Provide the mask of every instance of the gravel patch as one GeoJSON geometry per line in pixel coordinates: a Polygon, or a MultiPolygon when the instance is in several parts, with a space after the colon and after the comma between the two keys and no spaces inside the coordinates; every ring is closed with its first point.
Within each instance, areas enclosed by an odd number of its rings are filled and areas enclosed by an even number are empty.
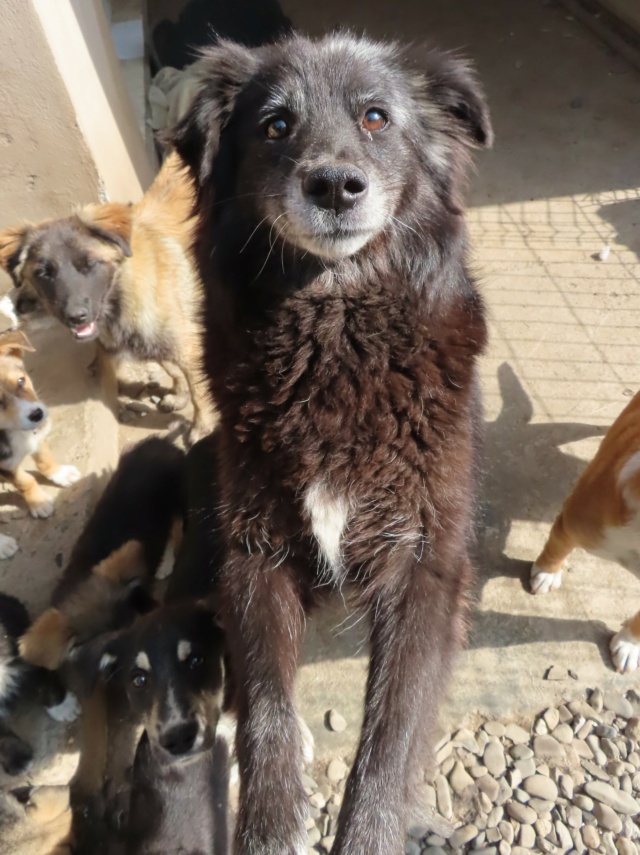
{"type": "MultiPolygon", "coordinates": [[[[440,740],[436,750],[437,767],[424,786],[425,801],[435,821],[411,828],[404,855],[524,855],[541,852],[547,855],[640,855],[640,694],[630,690],[627,695],[595,689],[582,698],[544,710],[528,725],[486,720],[474,731],[464,727],[440,740]]],[[[316,767],[302,778],[309,798],[308,845],[309,853],[330,853],[349,768],[345,758],[333,758],[323,770],[316,767]]],[[[327,717],[330,729],[340,729],[340,714],[327,717]]]]}

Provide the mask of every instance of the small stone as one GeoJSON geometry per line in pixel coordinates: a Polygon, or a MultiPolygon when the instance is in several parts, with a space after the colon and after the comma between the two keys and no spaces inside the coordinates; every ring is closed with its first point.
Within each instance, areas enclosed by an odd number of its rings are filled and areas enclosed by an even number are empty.
{"type": "Polygon", "coordinates": [[[525,804],[529,802],[531,797],[524,790],[516,789],[513,794],[513,796],[519,803],[525,804]]]}
{"type": "Polygon", "coordinates": [[[482,777],[488,774],[488,771],[486,767],[480,764],[474,764],[468,768],[468,772],[474,779],[482,777]]]}
{"type": "Polygon", "coordinates": [[[609,776],[606,771],[596,764],[588,760],[582,759],[581,764],[585,771],[595,778],[601,781],[608,781],[609,776]]]}
{"type": "Polygon", "coordinates": [[[449,838],[448,842],[450,847],[454,849],[460,848],[475,838],[478,833],[478,829],[475,825],[469,824],[457,829],[449,838]]]}
{"type": "Polygon", "coordinates": [[[142,402],[133,400],[135,401],[126,402],[125,406],[126,410],[139,414],[148,412],[148,405],[142,402]]]}
{"type": "MultiPolygon", "coordinates": [[[[405,845],[405,855],[421,855],[421,848],[419,844],[414,840],[408,840],[405,845]]],[[[331,838],[332,844],[334,838],[331,838]]],[[[328,840],[329,838],[325,838],[323,839],[328,840]]],[[[330,848],[326,851],[330,851],[330,848]]]]}
{"type": "Polygon", "coordinates": [[[514,846],[511,850],[511,855],[529,855],[529,849],[525,847],[521,846],[514,846]]]}
{"type": "Polygon", "coordinates": [[[329,762],[327,769],[327,777],[330,782],[337,783],[347,777],[348,767],[341,759],[335,758],[329,762]]]}
{"type": "Polygon", "coordinates": [[[573,841],[567,827],[560,821],[556,821],[554,825],[560,847],[565,850],[570,850],[573,846],[573,841]]]}
{"type": "Polygon", "coordinates": [[[556,784],[548,777],[537,774],[526,779],[523,784],[523,789],[531,796],[549,801],[555,802],[558,796],[558,790],[556,784]]]}
{"type": "Polygon", "coordinates": [[[561,745],[553,736],[547,735],[537,735],[534,739],[533,745],[535,756],[541,759],[559,761],[564,758],[564,751],[561,745]]]}
{"type": "Polygon", "coordinates": [[[511,851],[511,845],[504,840],[503,840],[498,844],[498,849],[499,855],[510,855],[511,851]]]}
{"type": "Polygon", "coordinates": [[[558,782],[560,794],[565,798],[570,800],[573,798],[574,790],[574,783],[572,778],[567,774],[562,774],[559,778],[558,782]]]}
{"type": "Polygon", "coordinates": [[[605,831],[602,835],[602,846],[606,854],[607,855],[618,855],[616,847],[613,833],[605,831]]]}
{"type": "Polygon", "coordinates": [[[483,726],[484,731],[490,736],[498,737],[499,738],[505,735],[505,727],[502,723],[495,721],[487,721],[483,726]]]}
{"type": "Polygon", "coordinates": [[[506,725],[505,732],[505,737],[515,744],[526,744],[529,740],[530,736],[528,732],[521,727],[514,723],[506,725]]]}
{"type": "Polygon", "coordinates": [[[574,735],[571,728],[568,724],[564,723],[558,725],[553,732],[553,737],[561,743],[566,744],[570,744],[573,740],[574,735]]]}
{"type": "Polygon", "coordinates": [[[539,735],[548,734],[549,730],[548,726],[543,718],[539,718],[533,725],[533,733],[539,735]]]}
{"type": "Polygon", "coordinates": [[[560,721],[560,715],[558,709],[554,708],[549,708],[543,713],[543,717],[550,732],[556,728],[560,721]]]}
{"type": "Polygon", "coordinates": [[[577,672],[571,669],[568,669],[568,676],[573,680],[577,681],[579,678],[579,676],[577,672]]]}
{"type": "Polygon", "coordinates": [[[535,845],[535,839],[536,835],[534,829],[531,825],[523,824],[520,828],[518,835],[518,841],[521,847],[528,849],[532,849],[535,845]]]}
{"type": "Polygon", "coordinates": [[[492,843],[497,843],[501,841],[502,837],[499,828],[495,827],[487,828],[486,836],[487,842],[492,843]]]}
{"type": "Polygon", "coordinates": [[[630,719],[633,715],[633,708],[630,702],[621,695],[614,692],[607,692],[604,694],[603,705],[605,710],[612,711],[617,715],[624,719],[630,719]]]}
{"type": "Polygon", "coordinates": [[[583,843],[588,849],[597,850],[600,845],[600,835],[596,828],[592,825],[585,825],[581,831],[583,843]]]}
{"type": "Polygon", "coordinates": [[[622,821],[612,808],[603,803],[596,803],[594,807],[593,812],[598,821],[599,826],[618,835],[622,830],[622,821]]]}
{"type": "Polygon", "coordinates": [[[499,790],[497,796],[493,800],[495,804],[500,805],[504,805],[508,800],[512,798],[513,790],[508,785],[504,777],[503,777],[498,780],[499,790]]]}
{"type": "MultiPolygon", "coordinates": [[[[328,853],[330,852],[333,846],[335,840],[335,836],[326,836],[320,840],[320,845],[323,850],[328,853]]],[[[415,843],[413,844],[417,849],[417,853],[420,853],[420,848],[415,843]]],[[[408,855],[416,855],[415,849],[413,852],[406,853],[408,855]]]]}
{"type": "Polygon", "coordinates": [[[583,794],[576,794],[573,798],[573,803],[579,808],[583,811],[587,811],[592,812],[594,807],[594,803],[592,799],[587,796],[583,794]]]}
{"type": "Polygon", "coordinates": [[[566,705],[562,704],[558,706],[558,710],[560,721],[564,723],[567,723],[571,721],[574,715],[568,708],[566,705]]]}
{"type": "Polygon", "coordinates": [[[629,817],[625,817],[623,821],[623,836],[629,839],[633,840],[637,840],[640,836],[640,827],[629,817]]]}
{"type": "Polygon", "coordinates": [[[437,750],[436,755],[436,763],[440,765],[449,757],[450,757],[453,751],[453,744],[449,741],[447,741],[437,750]]]}
{"type": "Polygon", "coordinates": [[[438,810],[445,819],[452,819],[453,815],[451,800],[451,795],[448,783],[446,779],[443,775],[440,774],[435,777],[435,784],[438,810]]]}
{"type": "Polygon", "coordinates": [[[498,827],[501,834],[502,838],[507,844],[511,845],[513,842],[515,837],[515,833],[514,828],[512,824],[506,821],[502,821],[498,827]]]}
{"type": "MultiPolygon", "coordinates": [[[[491,811],[493,806],[491,801],[486,794],[481,792],[478,796],[478,804],[480,809],[482,813],[487,814],[491,811]]],[[[476,825],[478,825],[478,821],[476,821],[476,825]]]]}
{"type": "Polygon", "coordinates": [[[604,703],[604,697],[602,692],[598,687],[591,692],[588,703],[593,709],[597,713],[601,713],[603,709],[604,703]]]}
{"type": "Polygon", "coordinates": [[[617,790],[608,783],[601,781],[591,781],[586,783],[584,788],[586,793],[597,801],[602,803],[612,808],[617,812],[634,816],[640,811],[640,804],[630,795],[620,790],[617,790]]]}
{"type": "Polygon", "coordinates": [[[488,774],[476,779],[475,783],[478,789],[487,795],[494,804],[500,789],[499,783],[490,775],[488,774]]]}
{"type": "Polygon", "coordinates": [[[528,801],[528,806],[532,808],[539,816],[551,813],[554,807],[554,802],[533,797],[528,801]]]}
{"type": "MultiPolygon", "coordinates": [[[[417,840],[421,840],[429,835],[429,829],[425,826],[417,825],[410,827],[409,832],[408,831],[410,837],[417,840]]],[[[431,845],[444,845],[445,843],[444,839],[438,838],[438,842],[431,845]]]]}
{"type": "Polygon", "coordinates": [[[151,404],[152,402],[155,406],[156,405],[160,403],[162,399],[157,395],[151,395],[150,398],[151,404]]]}
{"type": "Polygon", "coordinates": [[[603,724],[598,724],[595,729],[595,733],[598,737],[602,737],[610,739],[614,739],[618,736],[618,732],[616,728],[611,725],[603,724]]]}
{"type": "Polygon", "coordinates": [[[443,775],[448,776],[451,771],[457,762],[455,756],[451,755],[442,762],[440,770],[443,775]]]}
{"type": "Polygon", "coordinates": [[[514,765],[514,769],[517,769],[523,780],[535,774],[536,770],[535,761],[531,758],[527,759],[517,760],[514,765]]]}
{"type": "Polygon", "coordinates": [[[319,829],[315,826],[309,830],[307,842],[310,847],[314,846],[320,842],[321,838],[321,834],[319,829]]]}
{"type": "Polygon", "coordinates": [[[478,754],[478,745],[473,733],[466,729],[461,729],[452,738],[454,745],[461,746],[473,754],[478,754]]]}
{"type": "Polygon", "coordinates": [[[567,679],[568,675],[567,670],[557,665],[552,665],[554,666],[549,667],[544,675],[544,679],[550,681],[558,681],[567,679]]]}
{"type": "Polygon", "coordinates": [[[625,735],[636,742],[640,741],[640,718],[634,716],[629,719],[626,725],[625,731],[625,735]]]}
{"type": "Polygon", "coordinates": [[[323,794],[319,791],[312,794],[309,798],[309,803],[314,807],[320,810],[324,808],[326,804],[326,800],[323,794]]]}
{"type": "MultiPolygon", "coordinates": [[[[494,806],[491,810],[488,815],[487,822],[487,829],[491,829],[497,827],[502,820],[504,815],[504,808],[501,806],[494,806]]],[[[498,842],[494,840],[490,842],[498,842]]]]}
{"type": "Polygon", "coordinates": [[[329,728],[334,732],[339,733],[344,732],[347,726],[347,723],[345,719],[340,713],[333,709],[328,712],[328,720],[329,728]]]}
{"type": "Polygon", "coordinates": [[[550,833],[552,829],[552,825],[551,821],[546,819],[538,818],[535,823],[534,826],[537,834],[546,837],[550,833]]]}
{"type": "Polygon", "coordinates": [[[423,855],[446,855],[446,852],[444,848],[432,846],[427,846],[423,851],[423,855]]]}
{"type": "Polygon", "coordinates": [[[531,825],[537,820],[537,815],[535,811],[527,805],[516,802],[512,802],[506,805],[506,810],[510,817],[521,823],[531,825]]]}
{"type": "Polygon", "coordinates": [[[533,750],[527,745],[516,745],[510,749],[509,753],[512,758],[517,761],[520,760],[525,760],[533,758],[534,756],[533,750]]]}
{"type": "Polygon", "coordinates": [[[566,820],[570,828],[578,829],[582,827],[583,823],[582,812],[576,805],[570,805],[566,811],[566,820]]]}
{"type": "Polygon", "coordinates": [[[497,740],[492,740],[487,745],[484,751],[483,762],[490,774],[496,777],[500,777],[506,771],[506,764],[503,747],[497,740]]]}
{"type": "Polygon", "coordinates": [[[630,839],[623,837],[618,837],[616,841],[616,847],[618,851],[619,855],[639,855],[635,845],[630,839]]]}
{"type": "Polygon", "coordinates": [[[457,761],[454,766],[449,777],[449,782],[452,789],[456,794],[460,796],[471,787],[475,788],[474,780],[466,771],[463,765],[460,761],[457,761]]]}
{"type": "Polygon", "coordinates": [[[446,839],[435,834],[431,834],[427,836],[425,841],[428,846],[433,846],[442,847],[446,845],[446,839]]]}
{"type": "Polygon", "coordinates": [[[547,855],[552,855],[552,853],[556,853],[557,851],[556,847],[548,840],[538,835],[536,839],[536,844],[539,850],[547,855]]]}
{"type": "Polygon", "coordinates": [[[309,788],[310,792],[309,795],[318,788],[318,784],[312,777],[305,773],[302,773],[302,783],[305,788],[309,788]]]}
{"type": "Polygon", "coordinates": [[[594,726],[595,722],[592,720],[588,720],[577,730],[576,735],[579,739],[584,740],[591,732],[594,726]]]}
{"type": "Polygon", "coordinates": [[[307,831],[309,831],[313,828],[315,828],[315,820],[310,815],[305,822],[305,827],[307,831]]]}

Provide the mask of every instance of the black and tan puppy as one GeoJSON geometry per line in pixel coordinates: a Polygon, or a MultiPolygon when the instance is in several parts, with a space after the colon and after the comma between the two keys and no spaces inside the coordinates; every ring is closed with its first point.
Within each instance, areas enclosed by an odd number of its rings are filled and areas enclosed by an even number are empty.
{"type": "Polygon", "coordinates": [[[481,415],[476,364],[487,337],[483,304],[467,262],[467,236],[461,196],[471,148],[490,144],[492,132],[483,94],[469,66],[455,56],[431,51],[416,59],[397,47],[334,34],[316,42],[298,36],[253,51],[227,42],[207,51],[201,92],[171,137],[197,183],[196,256],[205,291],[205,363],[220,416],[220,508],[225,557],[220,583],[225,625],[238,688],[238,755],[241,778],[240,809],[235,845],[237,855],[293,855],[307,850],[305,825],[308,802],[301,779],[302,738],[292,693],[307,611],[324,591],[349,590],[371,618],[371,656],[361,740],[345,790],[333,855],[398,855],[403,852],[416,784],[422,781],[441,696],[464,636],[471,571],[477,445],[481,415]]]}
{"type": "MultiPolygon", "coordinates": [[[[53,514],[53,502],[31,474],[24,471],[23,462],[28,455],[32,455],[38,471],[57,486],[70,486],[81,477],[76,467],[57,463],[47,445],[46,438],[51,428],[47,407],[39,400],[24,364],[24,352],[34,351],[26,335],[18,330],[0,334],[0,478],[11,482],[26,500],[31,516],[45,518],[53,514]]],[[[15,538],[0,533],[0,558],[9,558],[19,549],[15,538]]]]}
{"type": "Polygon", "coordinates": [[[117,361],[122,357],[159,361],[173,380],[173,388],[159,406],[167,412],[183,408],[191,398],[194,406],[193,441],[211,430],[213,417],[205,386],[201,381],[200,285],[189,255],[193,198],[192,184],[176,156],[168,158],[150,189],[138,203],[131,205],[114,203],[86,206],[70,217],[10,228],[0,233],[0,264],[12,277],[15,285],[36,293],[47,310],[71,330],[77,341],[98,340],[111,394],[115,394],[117,361]]]}
{"type": "Polygon", "coordinates": [[[184,455],[170,440],[153,437],[138,444],[124,454],[75,546],[62,576],[52,595],[52,606],[36,620],[20,641],[20,653],[27,662],[51,669],[59,669],[73,645],[80,644],[101,633],[127,625],[137,613],[148,607],[149,595],[145,587],[153,578],[160,565],[171,537],[179,537],[183,512],[182,486],[184,455]]]}

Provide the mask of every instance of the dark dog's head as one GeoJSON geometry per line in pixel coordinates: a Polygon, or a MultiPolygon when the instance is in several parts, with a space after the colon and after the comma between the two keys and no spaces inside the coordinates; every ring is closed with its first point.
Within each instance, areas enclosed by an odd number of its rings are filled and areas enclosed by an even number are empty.
{"type": "MultiPolygon", "coordinates": [[[[233,202],[234,218],[241,209],[246,225],[268,235],[272,248],[278,238],[303,253],[334,261],[353,256],[387,230],[416,228],[404,221],[403,212],[419,194],[419,217],[437,219],[443,206],[455,214],[467,148],[490,145],[492,134],[487,108],[474,75],[466,63],[446,53],[428,52],[419,65],[397,47],[342,34],[313,41],[298,36],[253,51],[228,42],[208,50],[202,90],[187,115],[168,137],[192,171],[202,198],[208,186],[215,185],[215,217],[225,217],[225,204],[233,202]]],[[[250,245],[250,231],[241,238],[250,245]]]]}
{"type": "Polygon", "coordinates": [[[211,611],[200,605],[187,604],[162,607],[139,619],[130,630],[109,641],[99,657],[99,669],[105,679],[117,682],[125,691],[134,720],[145,727],[152,747],[168,761],[189,757],[212,746],[222,703],[223,674],[222,655],[222,634],[211,611]]]}
{"type": "Polygon", "coordinates": [[[33,352],[34,350],[25,334],[17,330],[0,335],[0,429],[11,430],[31,431],[44,425],[48,417],[47,407],[39,401],[30,378],[26,372],[23,357],[25,351],[33,352]]]}
{"type": "Polygon", "coordinates": [[[111,288],[122,261],[130,255],[131,206],[116,204],[88,205],[73,216],[36,225],[27,225],[11,228],[0,233],[0,265],[11,275],[16,287],[26,285],[39,296],[48,311],[69,327],[77,339],[85,341],[95,338],[99,332],[99,323],[106,310],[111,288]]]}

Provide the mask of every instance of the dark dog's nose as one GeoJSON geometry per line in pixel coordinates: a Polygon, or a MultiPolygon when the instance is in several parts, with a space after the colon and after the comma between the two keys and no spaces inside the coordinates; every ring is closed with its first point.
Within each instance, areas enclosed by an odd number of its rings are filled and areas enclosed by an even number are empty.
{"type": "Polygon", "coordinates": [[[173,727],[162,733],[159,739],[160,745],[167,751],[173,755],[178,756],[186,753],[191,750],[195,742],[198,732],[198,724],[194,721],[189,721],[173,727]]]}
{"type": "Polygon", "coordinates": [[[325,166],[316,169],[306,175],[303,180],[302,187],[304,195],[317,206],[326,209],[333,209],[338,212],[350,209],[365,196],[368,188],[368,181],[366,175],[360,170],[354,167],[325,166]]]}
{"type": "Polygon", "coordinates": [[[44,417],[44,412],[42,408],[37,408],[29,413],[28,420],[33,423],[39,423],[44,417]]]}
{"type": "Polygon", "coordinates": [[[87,309],[78,309],[71,313],[68,313],[67,318],[69,323],[70,323],[74,326],[80,326],[86,323],[89,317],[87,309]]]}

